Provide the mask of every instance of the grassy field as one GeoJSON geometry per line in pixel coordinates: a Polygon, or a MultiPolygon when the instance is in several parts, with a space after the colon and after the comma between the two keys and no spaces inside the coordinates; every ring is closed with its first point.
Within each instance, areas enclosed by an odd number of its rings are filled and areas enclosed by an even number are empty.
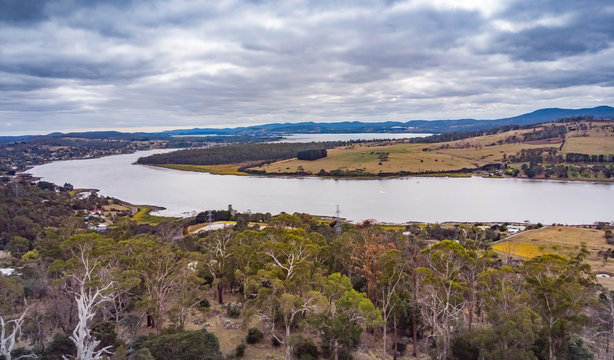
{"type": "Polygon", "coordinates": [[[590,254],[587,262],[595,273],[607,273],[612,275],[613,277],[609,278],[598,278],[599,282],[610,289],[614,290],[614,264],[614,260],[609,260],[605,263],[597,255],[598,251],[612,248],[605,243],[604,231],[600,230],[583,228],[558,226],[552,226],[537,230],[529,231],[514,236],[508,241],[503,241],[491,247],[500,254],[504,259],[509,255],[515,258],[522,258],[527,259],[547,253],[556,253],[564,255],[572,255],[577,253],[582,243],[585,243],[590,254]]]}
{"type": "Polygon", "coordinates": [[[563,148],[563,152],[568,153],[598,154],[614,154],[614,133],[600,129],[598,126],[584,131],[575,131],[568,134],[565,144],[563,148]]]}
{"type": "Polygon", "coordinates": [[[135,221],[139,224],[157,225],[165,221],[172,219],[173,218],[152,215],[149,213],[153,210],[149,207],[145,206],[139,206],[137,211],[132,218],[135,221]]]}
{"type": "Polygon", "coordinates": [[[496,145],[490,145],[502,139],[521,134],[529,130],[524,130],[471,138],[457,141],[429,144],[417,144],[382,142],[357,144],[350,146],[329,150],[326,158],[311,161],[292,159],[277,162],[254,168],[260,170],[265,170],[269,173],[295,172],[301,166],[305,172],[317,173],[322,169],[328,172],[335,169],[346,170],[362,170],[375,175],[380,172],[393,173],[404,171],[413,172],[444,172],[457,171],[463,169],[474,169],[492,163],[501,162],[504,156],[514,155],[523,149],[550,147],[559,147],[561,144],[534,144],[520,143],[496,145]],[[388,161],[380,161],[380,153],[388,153],[388,161]]]}
{"type": "Polygon", "coordinates": [[[234,164],[212,165],[198,165],[176,164],[162,164],[158,165],[151,165],[170,169],[186,171],[203,172],[214,174],[225,175],[249,175],[239,171],[239,167],[243,166],[245,164],[234,164]]]}

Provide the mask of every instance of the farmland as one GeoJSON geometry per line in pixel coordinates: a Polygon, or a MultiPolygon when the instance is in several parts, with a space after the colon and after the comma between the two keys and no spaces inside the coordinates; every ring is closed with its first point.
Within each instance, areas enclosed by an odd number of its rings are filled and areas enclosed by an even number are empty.
{"type": "Polygon", "coordinates": [[[402,140],[354,144],[329,150],[326,158],[313,161],[308,161],[293,159],[283,160],[250,169],[267,174],[285,174],[293,172],[324,175],[322,174],[380,175],[429,174],[451,172],[471,173],[487,166],[492,167],[482,173],[493,175],[504,175],[503,169],[508,168],[507,175],[514,174],[521,177],[549,177],[556,172],[555,165],[563,165],[564,173],[561,177],[603,179],[608,177],[597,173],[591,174],[584,169],[575,171],[577,164],[570,170],[565,167],[564,158],[567,153],[577,153],[591,155],[604,154],[606,161],[614,154],[614,127],[609,123],[576,123],[564,125],[552,124],[453,141],[424,144],[409,143],[402,140]],[[530,172],[520,172],[523,164],[529,164],[533,158],[537,159],[530,172]],[[563,136],[551,129],[561,129],[565,126],[563,136]],[[491,171],[499,166],[501,171],[491,171]]]}
{"type": "MultiPolygon", "coordinates": [[[[586,261],[591,267],[592,271],[596,273],[604,273],[614,276],[614,260],[605,261],[597,254],[601,251],[606,250],[613,247],[606,243],[603,230],[599,230],[591,228],[570,227],[562,226],[552,226],[541,229],[529,231],[514,236],[509,240],[503,241],[491,247],[504,259],[508,256],[519,259],[528,259],[548,253],[555,253],[570,256],[574,255],[579,251],[582,244],[585,244],[586,248],[590,253],[586,261]]],[[[609,278],[599,278],[598,281],[603,285],[614,290],[614,277],[609,278]]]]}

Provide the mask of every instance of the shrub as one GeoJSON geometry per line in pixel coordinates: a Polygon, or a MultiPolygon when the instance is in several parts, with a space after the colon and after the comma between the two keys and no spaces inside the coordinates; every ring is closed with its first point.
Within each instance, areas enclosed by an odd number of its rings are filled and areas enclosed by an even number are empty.
{"type": "Polygon", "coordinates": [[[250,328],[247,335],[246,342],[249,344],[255,344],[261,341],[264,337],[263,333],[258,329],[256,328],[250,328]]]}
{"type": "Polygon", "coordinates": [[[222,358],[219,347],[219,342],[216,336],[203,329],[194,331],[186,331],[174,334],[164,335],[147,341],[142,345],[149,350],[156,360],[221,360],[222,358]]]}
{"type": "Polygon", "coordinates": [[[199,307],[208,309],[209,307],[210,309],[210,303],[208,299],[204,298],[199,303],[199,307]]]}
{"type": "Polygon", "coordinates": [[[312,339],[308,338],[298,335],[292,337],[292,342],[294,350],[294,354],[297,359],[304,360],[311,360],[316,359],[320,356],[317,346],[314,344],[312,339]]]}
{"type": "Polygon", "coordinates": [[[241,314],[241,304],[237,303],[228,303],[227,306],[227,316],[229,316],[231,318],[239,318],[241,314]]]}
{"type": "Polygon", "coordinates": [[[236,347],[235,351],[235,355],[237,358],[241,358],[245,355],[246,345],[244,344],[240,344],[236,347]]]}

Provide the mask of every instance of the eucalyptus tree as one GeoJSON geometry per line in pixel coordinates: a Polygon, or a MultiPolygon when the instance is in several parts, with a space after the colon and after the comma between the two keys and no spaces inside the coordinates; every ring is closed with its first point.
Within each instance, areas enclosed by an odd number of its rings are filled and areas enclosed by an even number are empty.
{"type": "Polygon", "coordinates": [[[420,279],[419,286],[420,295],[418,299],[423,320],[431,331],[431,336],[435,337],[435,341],[437,349],[437,358],[442,360],[450,357],[450,341],[453,330],[461,327],[462,316],[467,304],[465,293],[467,285],[463,277],[463,270],[468,260],[468,254],[463,246],[453,241],[445,240],[421,251],[422,256],[425,266],[418,269],[420,279]]]}
{"type": "Polygon", "coordinates": [[[382,323],[380,312],[364,294],[354,290],[348,277],[339,273],[333,273],[321,281],[321,291],[328,301],[326,311],[311,315],[308,319],[308,323],[320,333],[325,348],[331,352],[333,359],[338,360],[341,351],[348,352],[360,344],[360,336],[364,327],[375,327],[382,323]]]}
{"type": "MultiPolygon", "coordinates": [[[[6,360],[16,360],[30,358],[37,358],[37,355],[33,354],[22,355],[15,358],[12,357],[12,352],[15,345],[20,339],[22,332],[22,328],[28,308],[27,306],[17,318],[8,321],[4,316],[0,315],[0,355],[6,360]]],[[[4,276],[0,275],[0,279],[4,276]]]]}
{"type": "Polygon", "coordinates": [[[149,236],[138,236],[127,241],[121,242],[124,260],[128,262],[127,266],[137,271],[142,283],[142,291],[137,305],[150,316],[158,337],[161,333],[164,323],[168,319],[170,311],[191,306],[202,299],[202,294],[198,291],[188,296],[189,301],[182,302],[181,295],[186,291],[199,290],[202,285],[203,280],[195,275],[195,266],[198,262],[194,258],[195,254],[191,256],[175,248],[170,243],[162,242],[157,238],[149,236]]]}
{"type": "Polygon", "coordinates": [[[299,318],[311,313],[316,313],[325,311],[327,304],[326,298],[319,292],[316,285],[322,277],[321,273],[314,260],[318,247],[306,235],[303,229],[293,229],[283,231],[283,238],[276,237],[262,244],[260,254],[269,259],[268,263],[254,275],[248,283],[250,287],[246,292],[258,294],[250,302],[250,307],[268,327],[271,333],[280,343],[284,344],[286,360],[292,359],[293,345],[291,339],[291,328],[296,325],[299,318]],[[284,331],[282,335],[274,330],[278,319],[283,323],[284,331]]]}
{"type": "Polygon", "coordinates": [[[218,301],[219,304],[223,304],[223,292],[233,274],[233,270],[231,266],[233,258],[236,253],[236,241],[234,241],[235,233],[232,229],[226,228],[217,231],[203,239],[200,243],[200,250],[204,255],[207,269],[213,277],[213,284],[216,288],[218,301]]]}
{"type": "Polygon", "coordinates": [[[61,248],[71,257],[66,261],[58,260],[51,267],[62,268],[68,291],[73,297],[77,307],[77,322],[69,338],[75,345],[77,351],[75,359],[80,360],[95,360],[102,359],[112,352],[112,346],[107,346],[97,349],[101,341],[94,336],[93,330],[95,317],[102,307],[113,301],[114,295],[112,291],[113,283],[109,264],[109,260],[115,244],[112,239],[102,237],[97,234],[84,234],[72,236],[61,244],[61,248]]]}
{"type": "Polygon", "coordinates": [[[397,304],[395,294],[399,291],[401,287],[407,280],[406,264],[400,250],[393,249],[386,252],[381,255],[378,260],[378,267],[379,273],[377,286],[378,300],[382,315],[383,321],[383,348],[385,354],[387,351],[387,331],[389,318],[393,315],[397,304]]]}
{"type": "Polygon", "coordinates": [[[587,311],[591,296],[594,280],[590,272],[590,267],[582,261],[588,252],[583,248],[578,256],[569,258],[556,254],[546,254],[526,261],[522,267],[522,273],[526,280],[527,289],[530,296],[530,307],[540,315],[542,322],[542,329],[547,342],[546,357],[553,360],[566,351],[568,335],[588,321],[588,315],[587,311]]]}

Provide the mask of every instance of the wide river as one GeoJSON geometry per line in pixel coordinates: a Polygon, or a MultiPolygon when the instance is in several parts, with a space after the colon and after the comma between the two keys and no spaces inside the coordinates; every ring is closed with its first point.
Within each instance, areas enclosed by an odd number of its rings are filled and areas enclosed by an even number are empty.
{"type": "Polygon", "coordinates": [[[132,164],[140,157],[165,150],[155,150],[93,159],[60,161],[34,167],[28,173],[58,184],[71,183],[77,188],[97,188],[102,195],[115,197],[136,204],[145,204],[166,207],[159,215],[186,216],[208,209],[224,209],[230,204],[238,211],[267,212],[305,212],[317,215],[334,215],[338,204],[341,217],[356,221],[372,218],[384,222],[402,223],[409,221],[436,222],[454,221],[473,222],[507,221],[520,222],[527,220],[534,223],[592,224],[596,221],[614,221],[614,184],[513,179],[411,177],[373,180],[357,180],[308,177],[294,178],[216,175],[205,173],[187,172],[132,164]]]}

